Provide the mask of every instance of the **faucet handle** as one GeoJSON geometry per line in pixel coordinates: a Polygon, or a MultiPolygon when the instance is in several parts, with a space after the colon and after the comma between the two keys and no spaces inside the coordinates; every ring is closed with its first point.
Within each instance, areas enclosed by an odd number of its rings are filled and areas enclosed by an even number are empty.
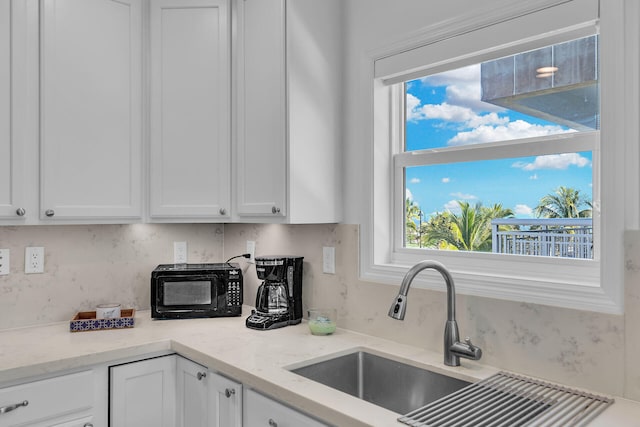
{"type": "Polygon", "coordinates": [[[450,351],[459,357],[463,357],[468,359],[477,360],[481,358],[482,354],[482,350],[478,347],[474,345],[469,337],[466,337],[464,343],[460,342],[456,342],[450,347],[450,351]]]}

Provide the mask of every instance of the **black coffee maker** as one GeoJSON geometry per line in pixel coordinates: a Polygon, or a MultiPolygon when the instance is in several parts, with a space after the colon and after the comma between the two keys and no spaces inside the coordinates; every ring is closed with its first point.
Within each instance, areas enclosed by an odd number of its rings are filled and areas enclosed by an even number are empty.
{"type": "Polygon", "coordinates": [[[246,320],[246,326],[253,329],[264,330],[273,329],[300,323],[302,318],[302,291],[303,257],[291,256],[264,256],[255,258],[256,271],[259,279],[264,281],[259,287],[256,298],[256,308],[246,320]]]}

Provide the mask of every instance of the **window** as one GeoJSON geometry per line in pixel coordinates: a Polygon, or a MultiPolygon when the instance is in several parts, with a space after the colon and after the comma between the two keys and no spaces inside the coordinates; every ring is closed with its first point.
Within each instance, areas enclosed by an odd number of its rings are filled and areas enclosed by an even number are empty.
{"type": "MultiPolygon", "coordinates": [[[[372,96],[370,167],[371,187],[365,199],[370,209],[361,229],[361,279],[398,284],[410,265],[424,259],[437,259],[453,272],[459,293],[613,313],[622,313],[623,251],[621,238],[628,214],[638,202],[638,183],[628,179],[637,177],[624,153],[638,153],[629,137],[638,133],[628,122],[635,122],[639,103],[625,87],[627,68],[632,68],[639,55],[632,49],[620,49],[624,35],[625,5],[604,3],[593,0],[573,0],[556,2],[527,2],[495,14],[462,17],[425,30],[422,36],[370,53],[372,96]],[[451,230],[451,219],[468,220],[463,214],[481,215],[490,211],[493,216],[485,217],[484,241],[450,241],[437,233],[427,234],[443,224],[451,230]],[[580,202],[573,213],[554,218],[553,204],[541,203],[546,195],[574,196],[577,190],[580,202]],[[482,110],[479,95],[465,97],[452,83],[472,75],[477,79],[475,89],[484,84],[482,110]],[[500,85],[506,78],[517,80],[523,65],[536,73],[527,89],[517,92],[515,84],[500,85]],[[574,83],[567,84],[560,70],[572,66],[582,71],[571,74],[574,83]],[[530,59],[551,58],[550,66],[530,59]],[[587,101],[577,109],[575,102],[580,96],[587,101]],[[564,164],[566,169],[552,169],[551,164],[564,164]],[[475,108],[461,109],[465,102],[475,108]],[[448,101],[455,95],[457,104],[448,101]]],[[[417,285],[440,290],[441,283],[428,277],[417,277],[417,285]]]]}
{"type": "Polygon", "coordinates": [[[450,70],[397,84],[404,96],[396,101],[404,104],[402,150],[394,155],[394,163],[403,177],[395,191],[405,192],[403,248],[476,251],[519,255],[593,259],[594,246],[592,217],[593,183],[593,154],[599,143],[598,37],[593,35],[450,70]]]}

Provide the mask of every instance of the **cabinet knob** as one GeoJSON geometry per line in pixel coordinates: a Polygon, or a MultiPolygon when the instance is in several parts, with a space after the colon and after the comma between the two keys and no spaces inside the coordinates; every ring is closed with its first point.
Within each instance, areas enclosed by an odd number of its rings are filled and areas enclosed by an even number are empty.
{"type": "Polygon", "coordinates": [[[200,380],[201,380],[207,376],[206,372],[198,372],[197,375],[197,379],[200,380]]]}
{"type": "Polygon", "coordinates": [[[273,214],[277,214],[281,212],[280,208],[279,208],[275,206],[272,207],[272,212],[273,214]]]}
{"type": "Polygon", "coordinates": [[[26,400],[22,401],[22,402],[14,404],[1,407],[0,408],[0,414],[2,414],[10,412],[24,406],[27,406],[29,402],[26,400]]]}
{"type": "Polygon", "coordinates": [[[233,389],[227,388],[225,391],[225,395],[228,399],[229,398],[233,395],[235,395],[235,389],[233,389]]]}
{"type": "Polygon", "coordinates": [[[226,215],[226,209],[224,208],[220,208],[219,212],[221,216],[222,215],[226,215]]]}
{"type": "Polygon", "coordinates": [[[269,419],[268,422],[269,426],[272,427],[276,427],[278,426],[277,421],[276,423],[273,419],[269,419]]]}
{"type": "Polygon", "coordinates": [[[45,215],[48,217],[53,217],[55,215],[55,211],[53,209],[49,209],[45,211],[45,215]]]}
{"type": "Polygon", "coordinates": [[[93,427],[93,424],[91,423],[85,423],[83,427],[93,427]]]}
{"type": "Polygon", "coordinates": [[[16,213],[17,215],[22,217],[23,216],[26,214],[26,210],[23,208],[18,208],[16,211],[16,213]]]}

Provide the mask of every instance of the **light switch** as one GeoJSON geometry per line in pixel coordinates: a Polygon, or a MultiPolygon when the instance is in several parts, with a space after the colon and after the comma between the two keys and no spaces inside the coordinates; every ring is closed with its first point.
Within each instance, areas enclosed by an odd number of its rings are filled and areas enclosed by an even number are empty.
{"type": "Polygon", "coordinates": [[[331,274],[335,274],[335,247],[323,247],[323,273],[331,274]]]}

